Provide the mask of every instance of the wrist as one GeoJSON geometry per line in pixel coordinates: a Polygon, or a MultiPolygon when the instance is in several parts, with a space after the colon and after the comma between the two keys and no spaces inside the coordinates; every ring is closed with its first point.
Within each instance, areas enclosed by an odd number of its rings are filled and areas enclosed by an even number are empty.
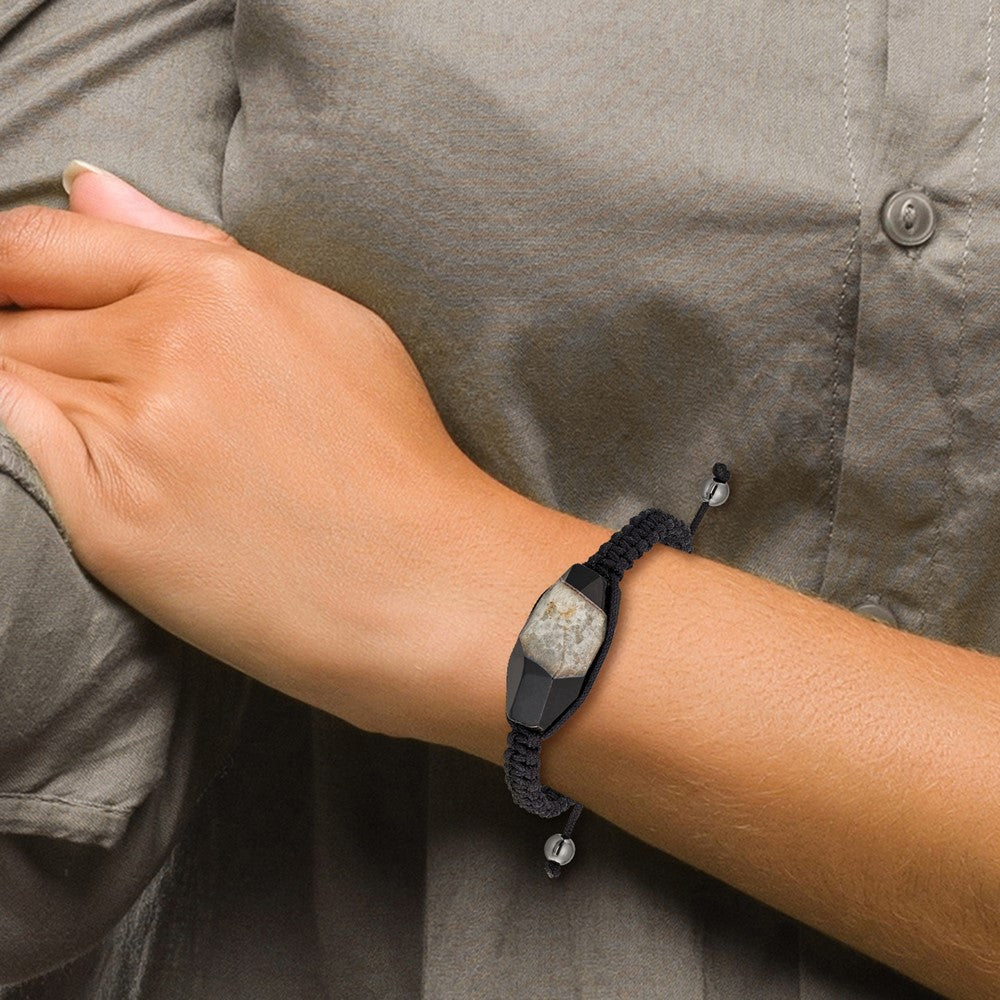
{"type": "Polygon", "coordinates": [[[507,663],[525,619],[539,595],[573,563],[587,558],[611,535],[607,528],[547,507],[492,480],[485,514],[475,538],[466,539],[461,559],[456,561],[451,588],[455,595],[446,627],[450,637],[447,655],[442,659],[436,722],[427,738],[501,765],[509,726],[505,716],[507,663]]]}

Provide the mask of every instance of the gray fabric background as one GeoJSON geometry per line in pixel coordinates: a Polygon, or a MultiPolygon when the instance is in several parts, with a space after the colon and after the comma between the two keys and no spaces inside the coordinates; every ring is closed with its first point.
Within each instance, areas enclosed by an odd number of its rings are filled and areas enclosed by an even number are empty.
{"type": "MultiPolygon", "coordinates": [[[[650,504],[690,520],[712,461],[724,459],[733,471],[733,498],[697,535],[698,553],[852,608],[873,596],[894,613],[902,629],[999,654],[1000,391],[993,344],[1000,308],[993,271],[1000,231],[1000,139],[989,91],[993,9],[987,2],[666,4],[385,1],[190,3],[19,3],[0,19],[0,206],[32,201],[64,206],[57,174],[74,155],[114,170],[168,206],[221,224],[249,247],[360,300],[387,318],[415,359],[450,432],[474,461],[519,492],[613,529],[650,504]],[[877,215],[887,194],[915,183],[926,187],[940,213],[939,231],[926,246],[906,251],[884,238],[877,215]]],[[[0,841],[0,980],[42,971],[90,947],[120,917],[101,945],[62,970],[0,992],[3,999],[282,997],[659,997],[706,1000],[914,1000],[934,993],[585,812],[571,872],[551,884],[539,878],[538,846],[556,826],[513,807],[498,767],[448,748],[372,735],[250,684],[212,662],[184,671],[188,650],[157,635],[148,658],[112,642],[123,746],[104,774],[80,776],[73,740],[49,747],[47,762],[11,753],[2,773],[105,793],[134,813],[122,839],[106,847],[80,845],[69,882],[45,876],[45,851],[66,850],[66,832],[0,841]],[[62,936],[28,948],[46,913],[63,913],[69,884],[90,915],[62,936]],[[129,694],[145,683],[162,689],[130,717],[129,694]],[[215,722],[240,722],[231,751],[215,722]],[[175,805],[157,824],[149,807],[161,796],[175,805]],[[28,907],[18,886],[30,883],[44,906],[28,907]],[[190,793],[226,764],[200,800],[190,793]]],[[[2,516],[22,526],[1,552],[11,566],[50,556],[43,574],[20,575],[49,604],[106,613],[99,592],[39,540],[45,512],[12,487],[1,494],[2,516]]],[[[51,681],[84,720],[96,710],[78,680],[97,647],[81,641],[51,681]]],[[[26,618],[4,631],[4,677],[30,674],[35,660],[6,652],[42,641],[26,618]]],[[[47,701],[39,696],[25,733],[46,726],[47,701]]],[[[146,626],[117,607],[123,637],[146,626]]]]}

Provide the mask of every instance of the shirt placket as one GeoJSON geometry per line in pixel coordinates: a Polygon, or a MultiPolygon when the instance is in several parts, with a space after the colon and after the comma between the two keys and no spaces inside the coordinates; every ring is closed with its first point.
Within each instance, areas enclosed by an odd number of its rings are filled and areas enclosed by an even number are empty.
{"type": "Polygon", "coordinates": [[[981,250],[984,234],[976,199],[999,190],[994,171],[984,164],[984,149],[997,162],[988,108],[988,80],[992,23],[989,4],[933,3],[888,3],[886,86],[875,146],[851,165],[860,202],[860,227],[849,272],[858,283],[858,310],[849,383],[836,387],[848,401],[840,480],[833,510],[828,556],[820,594],[869,616],[916,632],[937,633],[953,612],[957,595],[951,568],[967,539],[957,515],[964,496],[954,486],[963,439],[956,401],[965,397],[970,364],[977,359],[967,351],[973,303],[979,301],[968,262],[981,250]]]}

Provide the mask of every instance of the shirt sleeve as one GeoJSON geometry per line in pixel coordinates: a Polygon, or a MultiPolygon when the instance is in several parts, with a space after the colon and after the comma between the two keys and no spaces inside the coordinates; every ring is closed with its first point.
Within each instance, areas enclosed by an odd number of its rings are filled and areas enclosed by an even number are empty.
{"type": "Polygon", "coordinates": [[[108,591],[76,562],[38,473],[13,439],[0,432],[0,568],[5,584],[0,616],[0,983],[16,982],[58,966],[91,947],[121,917],[161,865],[195,799],[221,765],[226,739],[239,717],[247,678],[167,633],[108,591]]]}

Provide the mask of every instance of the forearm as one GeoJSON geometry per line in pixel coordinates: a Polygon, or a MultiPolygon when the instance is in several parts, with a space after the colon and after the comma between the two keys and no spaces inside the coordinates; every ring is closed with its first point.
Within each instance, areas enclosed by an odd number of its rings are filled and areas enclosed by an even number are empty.
{"type": "MultiPolygon", "coordinates": [[[[1000,660],[885,626],[835,605],[704,557],[658,546],[625,574],[616,636],[592,692],[570,721],[543,744],[542,780],[625,830],[951,997],[976,999],[1000,993],[1000,660]]],[[[573,562],[585,560],[611,532],[511,494],[504,498],[509,510],[491,537],[492,572],[479,565],[452,671],[454,684],[439,685],[443,721],[432,738],[501,765],[508,729],[504,714],[507,658],[534,600],[573,562]]]]}

